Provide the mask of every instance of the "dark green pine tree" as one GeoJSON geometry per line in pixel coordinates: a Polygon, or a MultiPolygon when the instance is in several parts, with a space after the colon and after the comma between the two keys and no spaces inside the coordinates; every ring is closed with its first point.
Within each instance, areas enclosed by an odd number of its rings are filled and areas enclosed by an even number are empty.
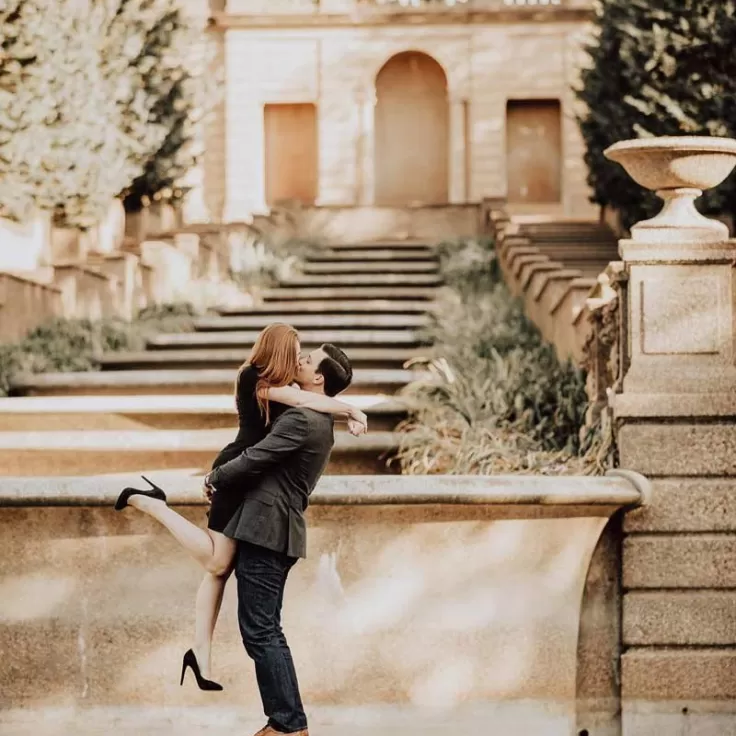
{"type": "MultiPolygon", "coordinates": [[[[615,142],[628,138],[673,135],[703,135],[736,136],[736,55],[733,51],[736,40],[736,0],[598,0],[596,39],[589,45],[590,67],[584,71],[578,96],[588,110],[578,121],[587,147],[586,159],[594,202],[618,209],[626,226],[657,213],[662,203],[633,182],[620,167],[604,158],[603,151],[615,142]]],[[[709,193],[699,202],[699,208],[706,213],[733,214],[736,209],[736,178],[732,177],[717,190],[709,193]]]]}
{"type": "Polygon", "coordinates": [[[156,154],[148,160],[143,171],[122,194],[126,211],[137,212],[152,200],[178,200],[187,193],[181,181],[197,161],[192,146],[192,138],[198,103],[198,83],[188,67],[186,55],[191,49],[192,32],[176,3],[169,0],[155,0],[152,5],[164,6],[163,11],[149,31],[139,61],[145,72],[143,76],[144,90],[149,99],[153,99],[151,110],[151,122],[164,127],[166,135],[156,154]]]}

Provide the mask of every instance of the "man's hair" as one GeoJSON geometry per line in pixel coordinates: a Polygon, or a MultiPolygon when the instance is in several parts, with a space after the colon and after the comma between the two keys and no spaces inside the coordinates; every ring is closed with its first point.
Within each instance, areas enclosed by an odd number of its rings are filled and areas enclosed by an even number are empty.
{"type": "Polygon", "coordinates": [[[340,349],[334,345],[330,344],[324,344],[320,347],[327,355],[320,363],[316,370],[324,377],[324,393],[328,396],[333,397],[347,389],[352,382],[353,372],[352,364],[346,354],[340,349]]]}

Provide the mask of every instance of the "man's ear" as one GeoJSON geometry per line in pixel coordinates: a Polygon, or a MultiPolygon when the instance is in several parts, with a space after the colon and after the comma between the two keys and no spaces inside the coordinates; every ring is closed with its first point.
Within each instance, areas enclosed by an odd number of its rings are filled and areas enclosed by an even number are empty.
{"type": "Polygon", "coordinates": [[[313,380],[314,385],[321,386],[324,384],[324,377],[323,373],[315,372],[313,380]]]}

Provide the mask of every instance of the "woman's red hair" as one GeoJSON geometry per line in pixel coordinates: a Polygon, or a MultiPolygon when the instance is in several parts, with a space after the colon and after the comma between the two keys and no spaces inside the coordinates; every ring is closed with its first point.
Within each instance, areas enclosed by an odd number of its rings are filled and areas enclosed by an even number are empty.
{"type": "Polygon", "coordinates": [[[298,353],[297,348],[299,340],[297,331],[290,325],[283,323],[273,323],[264,328],[258,336],[248,359],[238,370],[235,386],[235,391],[237,396],[240,377],[243,370],[250,365],[254,366],[258,371],[259,377],[256,388],[258,405],[265,418],[266,424],[270,424],[269,401],[260,395],[263,389],[287,386],[294,382],[298,369],[298,353]]]}

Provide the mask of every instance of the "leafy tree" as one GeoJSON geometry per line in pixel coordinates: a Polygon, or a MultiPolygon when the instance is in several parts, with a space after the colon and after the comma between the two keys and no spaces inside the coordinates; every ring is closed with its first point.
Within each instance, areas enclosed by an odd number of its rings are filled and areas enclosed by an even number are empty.
{"type": "MultiPolygon", "coordinates": [[[[662,203],[633,182],[620,167],[604,158],[603,151],[617,141],[629,138],[675,135],[736,136],[736,10],[736,0],[597,0],[595,39],[586,47],[591,62],[582,75],[582,87],[576,92],[588,110],[578,119],[587,147],[586,159],[594,203],[613,206],[621,212],[624,224],[628,226],[659,211],[662,203]]],[[[736,214],[736,178],[732,177],[717,190],[707,193],[699,207],[707,213],[736,214]]]]}

